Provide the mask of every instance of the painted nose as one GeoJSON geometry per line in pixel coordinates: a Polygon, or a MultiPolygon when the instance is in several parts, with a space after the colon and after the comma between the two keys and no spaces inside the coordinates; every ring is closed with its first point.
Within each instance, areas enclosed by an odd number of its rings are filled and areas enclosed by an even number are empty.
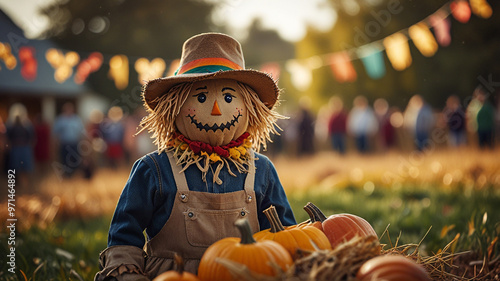
{"type": "Polygon", "coordinates": [[[222,114],[219,108],[217,101],[215,101],[212,109],[211,115],[222,115],[222,114]]]}

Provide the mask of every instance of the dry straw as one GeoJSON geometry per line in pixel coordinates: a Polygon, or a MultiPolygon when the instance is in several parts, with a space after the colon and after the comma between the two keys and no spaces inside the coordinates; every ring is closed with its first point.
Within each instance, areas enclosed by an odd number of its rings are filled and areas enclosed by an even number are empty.
{"type": "MultiPolygon", "coordinates": [[[[415,244],[395,245],[388,249],[384,250],[380,254],[380,248],[388,245],[381,245],[376,237],[372,236],[366,237],[354,237],[353,239],[342,244],[332,250],[320,250],[313,252],[298,251],[304,256],[297,258],[293,265],[285,272],[282,271],[275,265],[276,277],[262,276],[250,271],[246,266],[227,260],[217,260],[221,263],[234,275],[240,280],[249,281],[353,281],[357,280],[356,274],[360,267],[367,261],[379,255],[400,255],[413,260],[424,267],[429,274],[430,279],[439,281],[450,280],[458,281],[473,280],[499,280],[498,276],[494,277],[490,274],[485,274],[484,265],[482,270],[477,272],[471,277],[466,277],[465,273],[460,276],[452,273],[458,266],[453,264],[454,259],[470,252],[458,253],[450,253],[449,251],[453,244],[457,242],[458,236],[449,243],[437,254],[430,256],[421,256],[419,253],[419,248],[422,242],[415,244]]],[[[389,236],[387,228],[385,233],[389,236]]]]}

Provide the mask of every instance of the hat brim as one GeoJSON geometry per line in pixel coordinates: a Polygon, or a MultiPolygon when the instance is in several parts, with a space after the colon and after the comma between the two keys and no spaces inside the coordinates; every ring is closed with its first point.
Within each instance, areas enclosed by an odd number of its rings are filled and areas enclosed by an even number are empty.
{"type": "Polygon", "coordinates": [[[156,99],[165,94],[174,86],[181,83],[203,81],[201,80],[220,79],[232,79],[243,83],[251,87],[257,94],[260,100],[270,109],[272,109],[278,99],[279,93],[279,89],[276,83],[271,76],[263,72],[255,70],[248,69],[246,70],[235,70],[221,71],[210,73],[202,73],[184,74],[151,80],[145,85],[143,93],[143,98],[145,102],[150,109],[154,109],[157,103],[156,99]]]}

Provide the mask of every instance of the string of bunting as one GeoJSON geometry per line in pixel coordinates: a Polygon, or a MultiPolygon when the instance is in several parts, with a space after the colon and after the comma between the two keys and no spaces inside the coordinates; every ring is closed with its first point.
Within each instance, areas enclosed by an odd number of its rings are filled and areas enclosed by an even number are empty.
{"type": "MultiPolygon", "coordinates": [[[[312,82],[312,70],[325,66],[330,66],[336,80],[341,83],[354,82],[357,78],[357,73],[352,63],[353,60],[361,60],[367,74],[371,79],[379,79],[385,76],[386,70],[383,55],[384,50],[394,70],[401,71],[409,67],[412,63],[409,44],[410,39],[422,55],[428,57],[433,56],[437,51],[439,46],[446,47],[451,43],[450,28],[451,24],[450,13],[459,23],[468,23],[472,13],[481,18],[490,18],[493,10],[486,0],[453,0],[448,2],[435,12],[419,22],[384,38],[358,47],[321,55],[317,55],[303,59],[289,59],[284,64],[285,68],[291,75],[293,85],[299,90],[306,91],[312,82]]],[[[74,51],[64,51],[52,48],[46,51],[45,58],[54,70],[54,79],[59,83],[63,83],[73,76],[74,82],[78,84],[84,83],[89,76],[100,69],[104,61],[104,56],[97,51],[83,56],[74,51]]],[[[19,49],[18,58],[13,54],[8,43],[0,42],[0,59],[8,70],[14,70],[19,61],[22,78],[30,82],[35,81],[37,74],[37,63],[34,48],[25,46],[19,49]]],[[[148,59],[143,57],[135,59],[134,68],[138,75],[138,82],[142,84],[151,79],[173,75],[179,64],[178,58],[167,62],[160,58],[148,59]]],[[[110,56],[108,77],[113,80],[117,89],[122,90],[129,85],[129,57],[119,54],[110,56]]],[[[279,79],[282,67],[280,62],[269,62],[261,65],[259,69],[272,75],[274,79],[279,79]]]]}

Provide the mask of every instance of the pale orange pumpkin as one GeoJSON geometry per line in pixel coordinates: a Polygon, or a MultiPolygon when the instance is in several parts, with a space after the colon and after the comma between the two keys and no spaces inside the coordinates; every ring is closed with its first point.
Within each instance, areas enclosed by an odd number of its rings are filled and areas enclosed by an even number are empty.
{"type": "Polygon", "coordinates": [[[331,244],[331,247],[334,248],[341,243],[349,240],[357,236],[363,237],[372,236],[378,237],[372,226],[364,219],[358,216],[351,214],[336,214],[332,215],[327,218],[319,208],[310,202],[303,208],[311,215],[311,221],[320,221],[321,225],[314,223],[313,225],[321,229],[327,237],[331,244]]]}
{"type": "Polygon", "coordinates": [[[256,241],[252,235],[250,225],[247,219],[238,219],[235,223],[241,234],[241,238],[230,237],[222,239],[214,243],[207,249],[202,257],[198,270],[198,277],[204,281],[221,281],[238,280],[236,277],[232,276],[228,270],[223,265],[218,262],[218,259],[225,259],[245,265],[250,270],[255,273],[269,276],[273,276],[277,273],[274,266],[277,266],[284,271],[293,264],[293,260],[285,248],[276,242],[268,240],[260,241],[256,241]]]}
{"type": "Polygon", "coordinates": [[[164,272],[156,277],[153,281],[200,281],[200,279],[195,275],[189,272],[184,271],[184,267],[183,258],[176,254],[175,253],[174,260],[177,266],[177,270],[172,270],[164,272]]]}
{"type": "Polygon", "coordinates": [[[423,267],[412,260],[403,256],[393,255],[387,255],[385,256],[379,256],[369,260],[362,265],[357,274],[357,279],[361,281],[381,280],[390,281],[397,281],[401,280],[410,281],[429,281],[431,280],[427,272],[423,267]]]}
{"type": "Polygon", "coordinates": [[[281,222],[274,206],[272,206],[263,211],[271,225],[270,229],[263,230],[254,234],[255,239],[259,241],[268,240],[276,241],[288,250],[288,251],[294,259],[297,249],[312,251],[316,250],[316,246],[319,249],[331,249],[331,247],[327,237],[322,231],[312,226],[294,227],[285,228],[281,222]]]}

